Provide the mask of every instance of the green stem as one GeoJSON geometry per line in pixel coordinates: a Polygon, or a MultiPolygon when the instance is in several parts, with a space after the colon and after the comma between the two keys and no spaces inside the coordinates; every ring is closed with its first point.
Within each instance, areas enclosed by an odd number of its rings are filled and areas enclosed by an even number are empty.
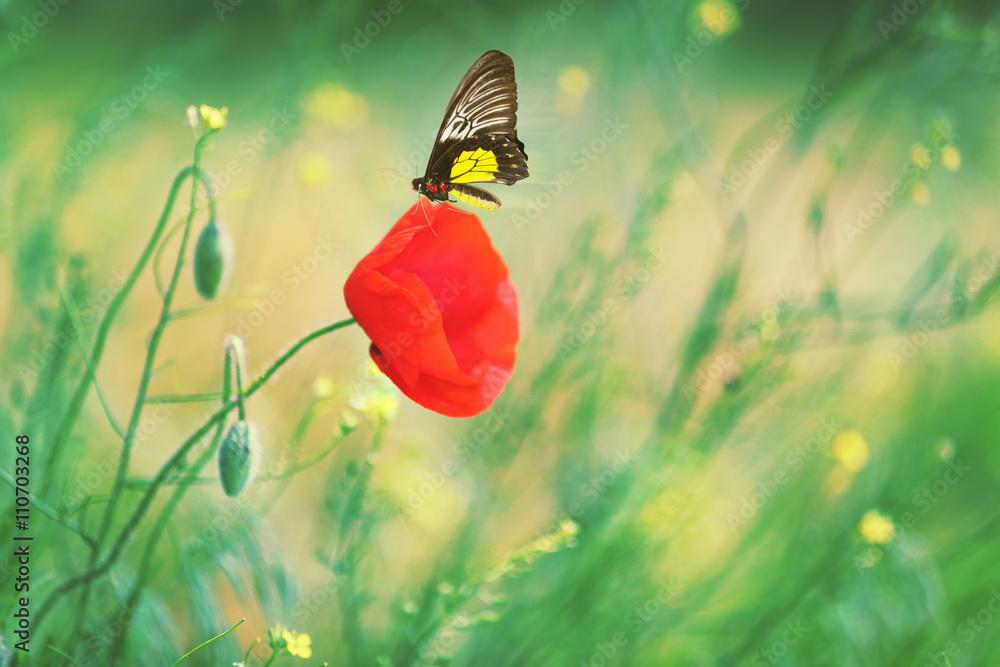
{"type": "Polygon", "coordinates": [[[75,338],[83,357],[89,379],[93,386],[110,425],[119,437],[124,439],[125,433],[115,417],[100,387],[97,382],[96,371],[86,350],[85,346],[83,330],[75,315],[75,305],[70,294],[61,280],[60,280],[58,286],[62,296],[66,312],[72,323],[76,334],[75,338]]]}
{"type": "MultiPolygon", "coordinates": [[[[42,478],[40,494],[45,497],[53,480],[53,475],[56,468],[55,463],[59,458],[86,399],[91,383],[91,369],[96,370],[102,357],[110,330],[119,311],[158,246],[174,205],[178,193],[185,180],[190,177],[199,178],[209,191],[210,185],[207,176],[194,165],[182,169],[175,177],[163,210],[151,237],[125,282],[110,303],[101,320],[92,346],[87,369],[81,376],[52,442],[45,468],[48,473],[42,478]]],[[[210,206],[211,215],[214,215],[214,201],[210,206]]]]}
{"type": "Polygon", "coordinates": [[[260,300],[252,297],[236,298],[231,297],[208,304],[201,304],[183,309],[176,310],[171,315],[171,319],[175,321],[188,318],[216,315],[222,313],[226,313],[233,310],[244,309],[248,310],[256,308],[260,305],[260,300]]]}
{"type": "MultiPolygon", "coordinates": [[[[153,557],[161,537],[178,505],[202,469],[214,453],[222,437],[226,421],[220,419],[211,443],[183,477],[167,502],[161,510],[158,517],[145,542],[137,571],[136,578],[125,605],[125,609],[135,609],[138,604],[144,588],[148,581],[153,557]]],[[[236,356],[231,348],[227,346],[224,363],[222,399],[224,405],[228,402],[231,391],[231,375],[236,356]]],[[[129,627],[127,626],[116,639],[111,652],[111,663],[115,664],[124,648],[129,627]]]]}
{"type": "MultiPolygon", "coordinates": [[[[92,549],[96,544],[93,538],[88,535],[75,523],[61,516],[57,511],[38,499],[34,494],[29,492],[28,496],[33,506],[54,521],[79,535],[92,549]]],[[[0,468],[0,478],[14,489],[15,487],[15,479],[6,471],[0,468]]]]}
{"type": "Polygon", "coordinates": [[[177,395],[147,395],[147,404],[182,403],[205,402],[217,400],[222,396],[219,392],[206,392],[200,393],[177,395]]]}
{"type": "MultiPolygon", "coordinates": [[[[356,482],[351,491],[346,502],[341,516],[339,533],[334,555],[334,565],[344,576],[344,584],[338,588],[337,592],[342,621],[341,625],[343,638],[347,646],[348,663],[354,665],[364,664],[365,641],[362,632],[359,601],[360,596],[356,594],[356,566],[360,556],[359,552],[363,548],[365,534],[360,531],[354,535],[355,525],[361,518],[372,467],[367,461],[361,466],[356,482]]],[[[377,452],[384,440],[387,427],[387,423],[383,420],[378,421],[368,456],[377,452]]]]}
{"type": "Polygon", "coordinates": [[[185,660],[200,649],[217,640],[223,637],[231,632],[245,621],[245,617],[227,630],[199,645],[181,657],[173,663],[172,667],[174,667],[185,660]]]}
{"type": "MultiPolygon", "coordinates": [[[[135,506],[133,513],[105,558],[82,573],[69,578],[57,587],[43,604],[35,618],[36,628],[40,628],[45,617],[52,609],[58,600],[81,585],[86,584],[107,572],[120,556],[126,544],[150,506],[159,488],[164,485],[173,470],[185,457],[189,450],[230,412],[236,408],[236,400],[231,400],[213,414],[187,439],[161,468],[144,494],[135,506]]],[[[318,338],[355,323],[354,318],[348,318],[313,331],[299,340],[277,359],[250,385],[245,393],[245,398],[252,396],[279,370],[305,346],[318,338]]]]}
{"type": "Polygon", "coordinates": [[[179,221],[169,229],[164,237],[162,242],[157,249],[153,258],[152,273],[154,277],[154,282],[161,299],[166,298],[167,291],[160,274],[160,264],[170,241],[177,232],[184,228],[186,217],[179,221]]]}
{"type": "Polygon", "coordinates": [[[249,657],[254,648],[259,642],[259,638],[256,638],[250,646],[246,652],[243,658],[242,663],[245,665],[249,659],[249,657]]]}
{"type": "MultiPolygon", "coordinates": [[[[145,249],[120,290],[111,301],[99,325],[90,354],[88,368],[82,375],[73,394],[68,408],[61,421],[50,449],[45,469],[52,472],[56,469],[55,465],[68,438],[85,400],[91,384],[91,369],[96,369],[101,359],[109,332],[117,314],[158,245],[178,193],[184,181],[196,171],[192,166],[179,171],[173,182],[163,212],[145,249]]],[[[41,495],[46,495],[54,473],[50,472],[42,480],[41,495]]]]}
{"type": "Polygon", "coordinates": [[[293,465],[287,469],[271,475],[262,475],[258,477],[257,483],[278,481],[295,475],[313,466],[322,460],[335,449],[343,440],[347,436],[342,432],[332,437],[325,448],[310,458],[293,465]]]}
{"type": "MultiPolygon", "coordinates": [[[[318,402],[314,398],[307,407],[294,429],[284,452],[291,454],[291,459],[285,470],[294,470],[301,452],[301,444],[312,422],[316,415],[318,402]]],[[[276,485],[268,498],[258,505],[258,515],[262,517],[267,515],[290,484],[291,480],[287,478],[284,483],[276,485]]],[[[267,480],[261,478],[265,476],[258,476],[254,483],[260,483],[267,480]]]]}
{"type": "Polygon", "coordinates": [[[69,655],[60,649],[52,645],[48,645],[47,648],[57,653],[64,658],[70,662],[74,667],[78,667],[78,663],[69,655]]]}
{"type": "MultiPolygon", "coordinates": [[[[160,316],[149,342],[144,367],[122,449],[108,504],[105,510],[96,538],[99,549],[93,553],[91,566],[95,560],[113,521],[122,491],[145,402],[146,395],[159,345],[169,319],[170,310],[180,278],[184,264],[186,250],[196,209],[197,182],[192,182],[191,195],[191,202],[173,272],[167,292],[163,299],[160,316]]],[[[209,129],[198,141],[195,146],[193,162],[193,173],[198,173],[201,153],[207,139],[215,132],[209,129]]],[[[82,615],[86,615],[85,602],[80,611],[82,615]]]]}

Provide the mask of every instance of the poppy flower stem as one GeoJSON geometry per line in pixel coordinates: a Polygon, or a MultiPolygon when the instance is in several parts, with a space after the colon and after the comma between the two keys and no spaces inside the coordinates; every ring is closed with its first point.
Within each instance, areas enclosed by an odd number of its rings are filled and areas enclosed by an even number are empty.
{"type": "MultiPolygon", "coordinates": [[[[103,558],[93,564],[85,571],[64,580],[43,603],[36,617],[36,627],[41,627],[43,621],[59,599],[82,585],[86,585],[108,572],[121,556],[127,543],[150,508],[160,488],[165,485],[173,473],[186,458],[188,453],[213,427],[217,427],[231,411],[237,408],[237,400],[228,400],[183,442],[169,459],[161,467],[141,498],[134,504],[132,514],[103,558]]],[[[297,341],[248,386],[243,398],[248,398],[264,386],[268,380],[310,342],[335,331],[357,322],[351,317],[322,327],[306,335],[297,341]]]]}

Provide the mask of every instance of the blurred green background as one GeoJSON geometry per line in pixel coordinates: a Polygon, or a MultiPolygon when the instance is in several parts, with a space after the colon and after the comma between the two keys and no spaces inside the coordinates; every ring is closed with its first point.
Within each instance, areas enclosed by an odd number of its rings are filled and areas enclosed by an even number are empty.
{"type": "MultiPolygon", "coordinates": [[[[121,445],[92,390],[65,449],[47,457],[102,312],[148,240],[174,175],[190,161],[195,138],[184,117],[189,104],[229,106],[229,123],[203,157],[237,250],[228,291],[205,309],[185,272],[174,305],[187,314],[167,327],[150,390],[157,395],[219,391],[224,335],[243,335],[254,375],[307,331],[347,316],[341,289],[348,272],[415,200],[408,181],[422,171],[444,107],[463,73],[485,50],[500,49],[515,60],[519,93],[518,127],[532,175],[512,188],[493,187],[504,206],[481,215],[520,292],[522,340],[515,377],[490,411],[470,420],[447,419],[397,397],[367,371],[367,340],[353,327],[308,346],[248,404],[249,416],[263,432],[265,472],[275,478],[337,443],[333,453],[291,478],[260,483],[235,502],[222,495],[210,464],[170,516],[142,596],[130,601],[152,520],[144,522],[112,569],[93,583],[86,605],[72,592],[35,629],[22,665],[164,665],[246,617],[234,632],[191,657],[187,664],[231,665],[276,623],[312,636],[313,657],[278,661],[312,665],[971,665],[1000,664],[1000,454],[1000,338],[996,334],[1000,255],[997,204],[1000,17],[993,2],[853,2],[820,4],[762,0],[602,3],[591,0],[460,4],[414,0],[371,2],[0,2],[0,420],[3,470],[12,474],[14,433],[32,434],[32,489],[53,515],[33,509],[32,610],[36,612],[60,582],[87,569],[91,549],[55,517],[95,533],[121,445]],[[65,294],[73,294],[84,340],[69,336],[65,294]],[[341,420],[357,415],[361,425],[341,441],[341,420]]],[[[111,412],[123,420],[131,409],[161,299],[147,270],[118,317],[96,380],[111,412]]],[[[216,404],[149,404],[129,469],[124,508],[216,404]]],[[[4,485],[2,541],[11,546],[14,491],[4,485]]],[[[2,547],[3,602],[13,588],[13,547],[2,547]]],[[[13,591],[0,633],[13,646],[13,591]]],[[[270,653],[258,644],[246,664],[263,665],[270,653]]]]}

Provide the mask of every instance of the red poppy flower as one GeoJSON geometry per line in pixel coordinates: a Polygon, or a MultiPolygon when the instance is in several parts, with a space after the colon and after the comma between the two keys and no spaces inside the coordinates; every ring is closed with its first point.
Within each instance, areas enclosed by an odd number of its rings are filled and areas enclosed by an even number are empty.
{"type": "Polygon", "coordinates": [[[448,416],[473,416],[488,408],[507,383],[514,369],[518,336],[518,313],[516,289],[508,279],[508,268],[490,240],[478,217],[446,204],[430,206],[418,203],[400,218],[379,244],[361,260],[345,282],[344,293],[348,309],[371,340],[370,355],[382,371],[412,400],[429,409],[448,416]]]}

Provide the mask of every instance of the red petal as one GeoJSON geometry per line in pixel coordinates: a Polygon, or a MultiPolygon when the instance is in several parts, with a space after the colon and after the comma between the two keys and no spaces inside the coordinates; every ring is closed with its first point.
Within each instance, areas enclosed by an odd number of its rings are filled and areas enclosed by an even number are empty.
{"type": "Polygon", "coordinates": [[[386,374],[411,400],[440,413],[453,416],[470,416],[488,408],[509,380],[515,366],[518,320],[516,290],[508,278],[508,270],[478,218],[448,205],[429,206],[420,202],[426,216],[415,208],[403,215],[383,240],[359,263],[343,287],[348,307],[372,341],[371,355],[386,374]]]}

